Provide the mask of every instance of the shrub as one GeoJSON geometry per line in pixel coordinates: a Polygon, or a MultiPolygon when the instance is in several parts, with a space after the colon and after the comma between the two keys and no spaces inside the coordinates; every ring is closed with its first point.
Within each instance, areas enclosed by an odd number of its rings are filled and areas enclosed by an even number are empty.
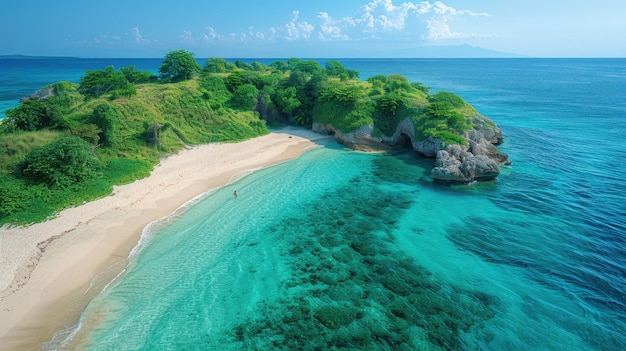
{"type": "Polygon", "coordinates": [[[52,142],[42,147],[36,148],[27,154],[24,160],[20,165],[21,174],[23,178],[35,183],[43,183],[50,186],[57,187],[66,186],[73,183],[82,181],[95,176],[101,167],[101,162],[93,152],[89,143],[75,136],[63,136],[56,139],[52,142]]]}
{"type": "Polygon", "coordinates": [[[463,99],[457,95],[449,92],[439,92],[429,96],[428,99],[431,103],[449,103],[452,107],[457,108],[462,107],[466,104],[463,99]]]}
{"type": "Polygon", "coordinates": [[[87,121],[97,126],[99,130],[99,140],[102,145],[107,146],[117,146],[119,143],[119,119],[116,111],[108,104],[100,104],[94,108],[92,115],[87,121]]]}

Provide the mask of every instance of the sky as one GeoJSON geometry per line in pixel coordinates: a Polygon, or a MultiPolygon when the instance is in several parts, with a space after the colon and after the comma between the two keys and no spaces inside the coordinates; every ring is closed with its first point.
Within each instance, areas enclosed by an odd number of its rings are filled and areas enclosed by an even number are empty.
{"type": "Polygon", "coordinates": [[[162,57],[171,50],[188,50],[198,57],[251,58],[284,58],[419,57],[429,48],[443,46],[451,48],[445,55],[467,56],[467,46],[531,57],[626,57],[626,0],[524,0],[452,0],[415,2],[396,0],[271,0],[263,1],[241,0],[183,0],[173,1],[119,0],[97,1],[75,0],[45,1],[41,0],[13,1],[2,4],[3,15],[0,21],[0,55],[70,56],[81,57],[162,57]]]}

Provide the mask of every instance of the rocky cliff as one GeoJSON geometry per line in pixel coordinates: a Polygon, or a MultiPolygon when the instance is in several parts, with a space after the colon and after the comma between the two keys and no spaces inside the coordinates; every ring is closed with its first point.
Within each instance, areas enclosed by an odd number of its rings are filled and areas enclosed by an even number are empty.
{"type": "Polygon", "coordinates": [[[473,128],[464,132],[463,136],[466,141],[465,145],[449,144],[431,136],[421,140],[416,137],[414,122],[409,118],[405,118],[397,124],[395,131],[392,136],[375,136],[374,127],[370,125],[364,125],[348,133],[339,131],[329,124],[313,123],[313,130],[320,133],[329,134],[334,134],[337,141],[351,148],[368,151],[375,150],[381,150],[385,151],[409,145],[417,152],[427,157],[435,158],[434,167],[431,171],[432,178],[438,182],[454,184],[493,180],[500,174],[499,166],[512,164],[507,155],[499,151],[496,146],[503,142],[502,130],[488,118],[477,115],[472,117],[472,124],[473,128]]]}

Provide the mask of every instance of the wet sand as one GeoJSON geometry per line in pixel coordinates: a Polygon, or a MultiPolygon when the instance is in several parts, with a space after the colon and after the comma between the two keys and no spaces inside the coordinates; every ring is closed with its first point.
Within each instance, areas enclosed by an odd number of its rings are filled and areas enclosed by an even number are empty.
{"type": "Polygon", "coordinates": [[[26,227],[0,228],[0,344],[3,350],[21,350],[38,349],[40,344],[50,340],[56,332],[74,325],[89,299],[125,267],[129,254],[139,241],[142,231],[149,223],[167,216],[198,195],[220,187],[252,171],[274,165],[297,157],[320,141],[330,137],[302,129],[287,127],[264,136],[238,143],[218,143],[199,146],[184,150],[163,160],[148,177],[127,185],[116,187],[110,196],[62,211],[54,219],[26,227]]]}

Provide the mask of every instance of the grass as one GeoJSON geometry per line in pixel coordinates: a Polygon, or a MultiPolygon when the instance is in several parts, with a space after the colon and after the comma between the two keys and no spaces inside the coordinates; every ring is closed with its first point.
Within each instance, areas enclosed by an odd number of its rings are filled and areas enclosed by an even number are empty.
{"type": "MultiPolygon", "coordinates": [[[[258,89],[273,99],[280,98],[275,92],[281,89],[296,88],[296,97],[308,109],[299,113],[310,121],[331,125],[338,130],[348,133],[364,125],[373,125],[375,133],[390,136],[400,121],[409,118],[414,122],[416,138],[425,139],[430,136],[440,139],[445,143],[464,144],[463,132],[473,127],[473,116],[479,116],[476,110],[456,95],[449,93],[427,94],[428,89],[419,89],[400,75],[381,76],[368,82],[330,77],[313,79],[305,70],[291,77],[288,73],[267,71],[262,73],[237,70],[236,73],[211,74],[205,72],[198,78],[176,83],[157,83],[135,84],[133,91],[137,92],[126,97],[110,93],[89,100],[80,94],[73,83],[55,83],[49,87],[59,95],[47,100],[43,109],[25,106],[20,116],[28,121],[36,116],[54,121],[45,128],[33,132],[17,131],[15,124],[0,123],[0,223],[27,224],[44,220],[60,210],[110,194],[113,185],[126,184],[149,175],[153,168],[163,156],[175,153],[187,146],[213,142],[240,141],[270,133],[267,127],[256,111],[237,108],[230,101],[233,89],[228,90],[226,85],[237,83],[230,74],[237,74],[241,84],[256,84],[258,89]],[[72,133],[93,143],[94,152],[105,165],[97,176],[65,188],[29,183],[20,176],[19,164],[33,149],[46,145],[61,136],[72,133]]],[[[273,100],[268,102],[268,108],[279,114],[287,115],[295,111],[279,111],[280,105],[273,100]]],[[[315,63],[307,62],[293,66],[315,70],[315,63]]]]}
{"type": "MultiPolygon", "coordinates": [[[[270,133],[265,124],[253,111],[240,111],[227,108],[213,109],[203,95],[196,79],[172,84],[137,84],[137,94],[130,97],[112,98],[111,94],[88,100],[74,98],[75,105],[71,106],[67,115],[63,116],[68,126],[75,127],[89,123],[94,110],[99,105],[109,106],[114,112],[110,120],[113,145],[94,145],[94,150],[105,166],[97,176],[65,188],[30,183],[19,177],[18,165],[31,150],[49,143],[60,136],[71,133],[71,129],[63,130],[45,129],[29,132],[0,133],[0,226],[7,223],[25,225],[46,220],[63,209],[111,194],[113,185],[127,184],[147,176],[163,156],[177,152],[186,146],[212,142],[239,141],[270,133]],[[150,126],[156,123],[162,126],[157,143],[148,141],[150,126]]],[[[66,94],[79,94],[69,89],[66,94]]]]}

